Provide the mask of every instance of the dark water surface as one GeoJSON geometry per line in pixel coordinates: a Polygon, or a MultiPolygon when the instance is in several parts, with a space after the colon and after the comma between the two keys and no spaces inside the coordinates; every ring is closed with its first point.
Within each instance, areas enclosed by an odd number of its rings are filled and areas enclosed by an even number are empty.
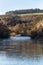
{"type": "Polygon", "coordinates": [[[4,40],[0,39],[0,65],[43,65],[43,40],[31,40],[30,37],[10,37],[10,39],[2,39],[4,40]]]}

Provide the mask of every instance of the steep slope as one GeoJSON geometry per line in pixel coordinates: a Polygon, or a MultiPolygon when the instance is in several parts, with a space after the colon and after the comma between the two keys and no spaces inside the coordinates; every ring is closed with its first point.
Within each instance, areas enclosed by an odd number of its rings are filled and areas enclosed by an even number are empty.
{"type": "Polygon", "coordinates": [[[43,31],[43,16],[41,15],[33,15],[23,16],[15,15],[11,14],[13,15],[0,15],[0,24],[6,25],[8,27],[10,31],[10,35],[15,36],[29,36],[33,35],[36,36],[32,33],[34,32],[37,32],[37,36],[40,32],[41,36],[43,33],[42,29],[43,31]]]}

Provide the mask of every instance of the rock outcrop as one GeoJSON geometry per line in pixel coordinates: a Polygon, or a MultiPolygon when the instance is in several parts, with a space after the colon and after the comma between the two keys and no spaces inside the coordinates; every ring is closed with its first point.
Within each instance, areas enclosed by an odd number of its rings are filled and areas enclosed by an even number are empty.
{"type": "Polygon", "coordinates": [[[43,16],[41,15],[32,15],[26,16],[12,15],[0,15],[0,24],[3,24],[1,25],[0,26],[0,37],[4,37],[5,36],[6,38],[6,34],[8,37],[9,35],[14,36],[30,36],[34,38],[34,37],[38,37],[37,38],[41,36],[43,36],[43,16]],[[9,31],[10,29],[10,33],[9,31]],[[1,33],[1,31],[2,31],[2,32],[1,33]]]}
{"type": "Polygon", "coordinates": [[[10,30],[9,29],[6,25],[0,24],[0,38],[9,38],[10,36],[10,30]]]}

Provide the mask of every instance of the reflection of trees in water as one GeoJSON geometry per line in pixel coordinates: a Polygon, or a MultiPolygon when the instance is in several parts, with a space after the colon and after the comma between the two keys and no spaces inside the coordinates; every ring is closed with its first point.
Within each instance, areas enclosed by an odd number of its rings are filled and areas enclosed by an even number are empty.
{"type": "Polygon", "coordinates": [[[14,55],[21,56],[19,55],[24,56],[37,57],[41,55],[43,55],[43,41],[41,40],[37,41],[39,40],[26,40],[28,41],[24,40],[26,41],[21,41],[9,40],[0,40],[0,50],[6,51],[6,54],[9,56],[16,56],[14,55]]]}
{"type": "Polygon", "coordinates": [[[7,41],[8,44],[7,45],[5,40],[4,42],[5,44],[4,51],[6,51],[7,55],[12,56],[17,55],[28,56],[33,57],[37,57],[41,55],[43,55],[43,41],[42,40],[40,41],[36,40],[32,40],[22,41],[15,41],[11,40],[13,41],[7,41]]]}

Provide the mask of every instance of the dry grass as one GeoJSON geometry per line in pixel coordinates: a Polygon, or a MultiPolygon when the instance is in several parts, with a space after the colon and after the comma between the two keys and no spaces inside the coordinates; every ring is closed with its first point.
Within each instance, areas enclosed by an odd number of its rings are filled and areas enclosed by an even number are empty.
{"type": "Polygon", "coordinates": [[[18,14],[18,16],[25,16],[36,15],[43,15],[43,13],[31,13],[29,14],[18,14]]]}

